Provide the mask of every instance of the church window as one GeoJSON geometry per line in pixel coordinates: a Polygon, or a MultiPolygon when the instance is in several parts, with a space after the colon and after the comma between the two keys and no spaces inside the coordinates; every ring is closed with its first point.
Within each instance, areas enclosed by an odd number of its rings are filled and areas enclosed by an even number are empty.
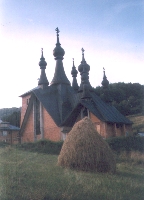
{"type": "Polygon", "coordinates": [[[7,131],[3,131],[2,134],[3,136],[7,136],[8,132],[7,131]]]}
{"type": "Polygon", "coordinates": [[[39,135],[40,133],[40,101],[39,103],[38,99],[36,99],[36,134],[39,135]]]}

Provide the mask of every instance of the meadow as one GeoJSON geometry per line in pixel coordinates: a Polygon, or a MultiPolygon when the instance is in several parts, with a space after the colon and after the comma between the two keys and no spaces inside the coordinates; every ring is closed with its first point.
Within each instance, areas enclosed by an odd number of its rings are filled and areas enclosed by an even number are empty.
{"type": "Polygon", "coordinates": [[[142,152],[134,151],[126,152],[124,151],[119,154],[115,154],[117,161],[117,170],[115,174],[101,173],[97,173],[78,171],[63,168],[57,165],[57,161],[58,155],[54,154],[42,153],[38,151],[30,151],[25,148],[20,148],[16,146],[12,147],[8,145],[1,145],[0,150],[0,199],[3,200],[130,200],[142,200],[144,196],[144,155],[142,152]]]}

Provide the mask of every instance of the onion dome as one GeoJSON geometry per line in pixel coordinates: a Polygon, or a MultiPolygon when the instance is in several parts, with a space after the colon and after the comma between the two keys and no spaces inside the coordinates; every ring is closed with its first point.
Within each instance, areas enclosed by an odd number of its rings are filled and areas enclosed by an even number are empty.
{"type": "Polygon", "coordinates": [[[51,85],[61,84],[65,84],[70,85],[70,83],[65,73],[62,60],[63,60],[63,57],[65,53],[63,49],[60,45],[61,45],[59,41],[59,32],[60,32],[58,28],[54,29],[56,30],[57,36],[57,41],[55,49],[53,50],[53,54],[55,58],[56,62],[56,64],[54,76],[52,80],[51,85]]]}
{"type": "Polygon", "coordinates": [[[72,77],[77,77],[78,71],[77,71],[75,66],[74,63],[74,57],[73,59],[73,63],[72,72],[71,70],[72,77]]]}
{"type": "Polygon", "coordinates": [[[105,74],[105,69],[103,67],[103,74],[104,72],[103,79],[102,83],[101,83],[104,88],[108,88],[109,82],[107,79],[106,75],[105,74]]]}
{"type": "Polygon", "coordinates": [[[86,62],[84,56],[84,51],[85,51],[82,47],[81,51],[82,49],[82,59],[81,63],[78,67],[78,69],[80,73],[85,72],[89,72],[90,68],[90,67],[86,62]]]}
{"type": "Polygon", "coordinates": [[[101,97],[106,103],[111,104],[112,102],[112,98],[110,94],[109,85],[109,80],[108,82],[106,75],[105,74],[105,70],[103,67],[103,74],[104,72],[102,84],[103,88],[102,92],[103,90],[101,97]]]}
{"type": "Polygon", "coordinates": [[[40,79],[39,80],[38,85],[44,86],[48,86],[49,84],[48,80],[47,79],[45,71],[47,64],[44,57],[43,56],[43,48],[42,51],[41,49],[42,53],[39,64],[41,71],[40,79]]]}
{"type": "Polygon", "coordinates": [[[82,47],[81,51],[82,49],[82,59],[81,63],[78,67],[79,73],[80,71],[81,79],[81,84],[79,90],[79,92],[82,92],[84,87],[87,88],[87,90],[91,90],[92,92],[92,88],[89,81],[89,73],[90,67],[86,62],[84,56],[84,50],[82,47]],[[83,85],[87,84],[85,85],[88,85],[83,87],[83,85]]]}
{"type": "Polygon", "coordinates": [[[74,57],[73,60],[73,66],[71,72],[73,79],[72,86],[74,90],[78,90],[79,88],[76,77],[77,77],[78,71],[77,71],[75,66],[74,63],[74,57]]]}
{"type": "Polygon", "coordinates": [[[43,56],[43,47],[41,50],[42,53],[39,64],[41,70],[42,69],[46,69],[47,64],[44,57],[43,56]]]}
{"type": "Polygon", "coordinates": [[[64,49],[62,48],[60,43],[59,40],[59,32],[60,32],[58,28],[58,27],[54,30],[56,30],[57,36],[57,41],[56,46],[53,51],[53,54],[56,60],[59,59],[63,59],[63,57],[65,53],[64,49]]]}

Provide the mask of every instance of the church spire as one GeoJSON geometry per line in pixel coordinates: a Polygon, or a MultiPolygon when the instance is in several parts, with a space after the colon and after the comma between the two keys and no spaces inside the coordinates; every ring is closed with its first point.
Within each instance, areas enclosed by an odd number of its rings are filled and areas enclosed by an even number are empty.
{"type": "Polygon", "coordinates": [[[85,95],[84,95],[85,93],[88,98],[89,94],[88,96],[90,90],[92,90],[92,88],[89,81],[89,75],[90,67],[86,62],[84,56],[84,51],[85,51],[82,47],[81,51],[82,49],[82,59],[81,63],[78,67],[79,73],[80,71],[81,79],[81,84],[79,90],[79,92],[82,92],[82,90],[84,94],[83,95],[83,99],[85,95]]]}
{"type": "Polygon", "coordinates": [[[43,56],[43,47],[41,50],[42,55],[41,53],[41,56],[39,64],[41,71],[40,80],[39,78],[38,85],[41,86],[43,88],[48,86],[49,84],[48,80],[47,79],[45,71],[47,64],[44,57],[43,56]]]}
{"type": "Polygon", "coordinates": [[[53,79],[51,83],[51,85],[58,84],[66,84],[70,85],[70,83],[65,73],[62,60],[63,60],[63,57],[65,53],[64,49],[62,48],[60,43],[59,40],[59,32],[60,32],[58,28],[58,27],[54,30],[56,30],[57,41],[56,46],[53,51],[53,54],[55,58],[56,62],[55,73],[53,79]]]}
{"type": "Polygon", "coordinates": [[[103,79],[102,83],[101,83],[104,88],[108,88],[109,82],[107,79],[106,75],[105,74],[105,68],[103,68],[103,79]]]}
{"type": "Polygon", "coordinates": [[[73,59],[73,65],[71,73],[73,78],[73,80],[72,85],[73,89],[77,91],[79,88],[76,77],[77,77],[78,71],[77,71],[75,66],[74,63],[74,57],[73,59]]]}
{"type": "Polygon", "coordinates": [[[106,103],[111,104],[112,100],[110,93],[109,86],[109,81],[107,79],[105,72],[105,68],[103,68],[103,79],[102,84],[103,88],[101,98],[102,96],[102,98],[106,103]]]}

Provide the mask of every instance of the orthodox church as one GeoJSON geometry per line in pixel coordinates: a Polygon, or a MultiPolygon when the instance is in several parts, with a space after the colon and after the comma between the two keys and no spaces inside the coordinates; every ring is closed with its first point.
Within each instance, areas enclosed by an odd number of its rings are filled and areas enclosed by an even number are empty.
{"type": "Polygon", "coordinates": [[[101,100],[101,98],[95,94],[94,90],[91,85],[89,81],[89,75],[90,67],[87,63],[84,56],[84,49],[82,49],[82,60],[79,66],[77,72],[73,59],[73,64],[71,72],[72,78],[72,85],[66,75],[64,70],[63,63],[63,59],[65,52],[60,43],[59,38],[59,30],[60,29],[56,28],[57,41],[53,53],[56,63],[55,72],[52,80],[50,84],[47,78],[45,70],[47,65],[43,53],[43,48],[39,64],[41,72],[37,87],[21,95],[22,99],[21,119],[21,123],[20,134],[21,142],[31,142],[36,141],[40,139],[48,139],[53,141],[57,141],[64,140],[69,132],[72,128],[74,124],[86,116],[88,116],[92,121],[98,133],[104,138],[119,136],[123,136],[127,134],[131,134],[132,130],[132,122],[130,121],[124,116],[114,107],[111,105],[108,90],[108,81],[104,70],[104,74],[102,84],[104,89],[105,97],[105,101],[101,100]],[[77,81],[77,76],[78,70],[81,76],[81,82],[79,87],[77,81]]]}

